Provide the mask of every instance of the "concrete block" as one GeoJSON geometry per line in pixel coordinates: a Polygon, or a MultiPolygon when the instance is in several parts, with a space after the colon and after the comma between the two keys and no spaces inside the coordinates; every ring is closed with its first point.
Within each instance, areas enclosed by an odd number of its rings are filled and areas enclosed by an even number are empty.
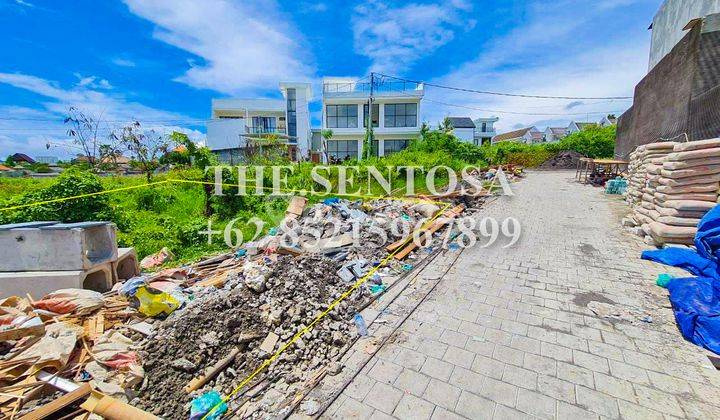
{"type": "Polygon", "coordinates": [[[117,261],[111,263],[113,270],[113,284],[119,281],[123,281],[139,275],[141,271],[139,266],[137,254],[134,248],[118,248],[118,257],[117,261]]]}
{"type": "Polygon", "coordinates": [[[35,222],[30,224],[8,225],[0,225],[0,272],[35,271],[65,271],[88,270],[97,265],[117,261],[116,225],[108,222],[59,223],[49,222],[35,222]]]}
{"type": "Polygon", "coordinates": [[[34,271],[12,272],[0,272],[0,297],[19,296],[24,296],[29,292],[33,298],[38,299],[58,289],[71,288],[87,289],[102,292],[108,291],[112,288],[113,271],[110,263],[97,265],[88,271],[79,270],[71,271],[34,271]]]}

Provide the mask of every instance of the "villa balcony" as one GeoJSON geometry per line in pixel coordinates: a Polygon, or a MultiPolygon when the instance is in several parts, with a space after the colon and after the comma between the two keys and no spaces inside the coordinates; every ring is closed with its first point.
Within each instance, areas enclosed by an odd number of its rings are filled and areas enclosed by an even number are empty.
{"type": "MultiPolygon", "coordinates": [[[[398,81],[381,81],[374,83],[373,94],[376,97],[412,97],[421,98],[424,94],[424,85],[421,83],[398,81]]],[[[323,96],[326,98],[364,98],[369,97],[371,88],[369,82],[363,82],[359,83],[353,82],[327,82],[323,84],[323,96]]]]}

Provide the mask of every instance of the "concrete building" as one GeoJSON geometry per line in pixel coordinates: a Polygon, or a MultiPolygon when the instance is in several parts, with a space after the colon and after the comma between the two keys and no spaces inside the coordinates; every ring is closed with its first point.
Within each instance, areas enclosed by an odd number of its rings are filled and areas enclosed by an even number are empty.
{"type": "Polygon", "coordinates": [[[543,134],[534,126],[524,128],[501,134],[497,135],[492,138],[492,144],[506,141],[513,142],[517,142],[529,144],[533,143],[539,133],[541,135],[543,134]]]}
{"type": "Polygon", "coordinates": [[[551,143],[558,142],[567,135],[567,127],[550,127],[548,126],[543,133],[544,137],[544,142],[551,143]]]}
{"type": "Polygon", "coordinates": [[[476,126],[472,119],[468,117],[447,117],[447,119],[453,128],[452,132],[455,137],[462,141],[470,143],[474,142],[474,135],[476,128],[476,126]]]}
{"type": "Polygon", "coordinates": [[[475,127],[474,138],[474,144],[477,145],[489,144],[492,142],[492,138],[497,134],[494,125],[499,119],[498,117],[482,117],[474,120],[475,127]]]}
{"type": "Polygon", "coordinates": [[[687,26],[692,20],[702,18],[711,14],[720,13],[720,0],[666,0],[662,5],[654,17],[650,29],[652,30],[651,45],[649,60],[649,70],[652,70],[673,48],[686,34],[687,26]]]}
{"type": "Polygon", "coordinates": [[[233,98],[212,100],[212,116],[207,125],[207,147],[216,154],[223,163],[235,164],[242,161],[245,155],[271,136],[277,136],[280,141],[287,145],[291,159],[296,160],[307,159],[309,155],[311,135],[309,103],[312,98],[312,91],[309,83],[293,83],[283,82],[278,85],[284,99],[239,99],[233,98]]]}
{"type": "Polygon", "coordinates": [[[370,119],[371,113],[374,140],[371,146],[373,155],[384,156],[404,149],[412,138],[417,138],[420,134],[421,121],[419,117],[421,101],[424,95],[424,85],[418,83],[386,81],[375,82],[373,89],[373,100],[372,113],[367,110],[371,83],[348,78],[326,77],[323,81],[322,128],[332,130],[333,134],[327,145],[327,156],[332,161],[339,161],[351,158],[361,157],[366,130],[366,124],[370,119]]]}
{"type": "Polygon", "coordinates": [[[618,120],[615,153],[618,158],[626,158],[635,147],[662,139],[684,139],[691,141],[720,137],[720,118],[717,111],[720,103],[720,64],[717,59],[720,54],[720,0],[665,0],[652,22],[652,44],[650,50],[650,71],[635,87],[632,107],[622,114],[618,120]]]}

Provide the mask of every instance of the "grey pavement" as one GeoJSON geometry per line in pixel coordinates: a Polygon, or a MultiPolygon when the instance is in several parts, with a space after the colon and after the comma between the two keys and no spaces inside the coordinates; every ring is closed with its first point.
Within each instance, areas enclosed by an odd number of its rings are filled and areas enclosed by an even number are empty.
{"type": "Polygon", "coordinates": [[[621,229],[619,221],[627,210],[620,197],[606,197],[600,189],[572,182],[573,172],[535,172],[514,185],[515,197],[504,197],[487,206],[477,217],[492,217],[500,221],[511,216],[519,220],[523,233],[517,244],[509,248],[476,246],[465,250],[434,291],[401,326],[395,337],[370,361],[323,415],[334,418],[490,419],[516,418],[720,418],[720,375],[707,358],[707,352],[683,340],[674,323],[666,292],[653,284],[658,273],[675,271],[639,259],[639,253],[648,246],[621,229]],[[593,312],[609,308],[609,313],[593,312]]]}

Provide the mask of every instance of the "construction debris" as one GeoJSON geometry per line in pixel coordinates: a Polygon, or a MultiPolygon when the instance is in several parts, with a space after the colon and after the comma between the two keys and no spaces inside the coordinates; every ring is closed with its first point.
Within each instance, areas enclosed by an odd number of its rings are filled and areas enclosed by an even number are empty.
{"type": "MultiPolygon", "coordinates": [[[[442,210],[438,203],[383,199],[365,203],[332,198],[310,206],[305,198],[292,197],[284,221],[265,236],[234,251],[211,257],[192,265],[143,274],[118,283],[107,293],[72,288],[56,291],[36,301],[15,296],[0,302],[0,414],[11,416],[40,413],[58,417],[92,413],[112,419],[203,416],[218,405],[217,416],[226,410],[242,417],[265,417],[298,409],[308,389],[328,374],[335,375],[344,368],[338,361],[359,336],[367,335],[367,327],[358,312],[430,253],[421,250],[441,250],[443,241],[453,240],[450,229],[443,231],[466,209],[467,199],[453,194],[454,208],[442,210]],[[260,366],[266,368],[226,401],[212,396],[229,395],[260,366]],[[367,281],[346,295],[350,285],[362,279],[367,281]],[[50,388],[52,392],[37,393],[40,388],[50,388]],[[386,259],[394,251],[395,259],[386,259]],[[275,358],[278,349],[285,350],[275,358]]],[[[172,259],[172,253],[165,249],[143,260],[143,268],[155,268],[172,259]]],[[[317,412],[320,404],[308,400],[300,409],[308,415],[317,412]]],[[[476,204],[487,194],[472,198],[476,204]]]]}

